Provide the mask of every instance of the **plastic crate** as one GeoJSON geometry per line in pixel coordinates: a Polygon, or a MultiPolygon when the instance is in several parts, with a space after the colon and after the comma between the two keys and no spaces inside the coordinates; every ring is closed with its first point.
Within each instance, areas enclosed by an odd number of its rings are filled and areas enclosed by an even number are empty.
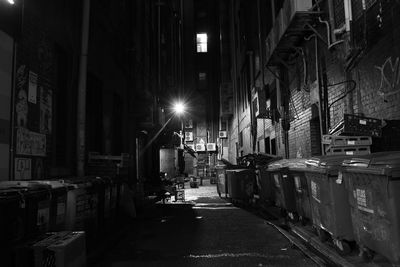
{"type": "Polygon", "coordinates": [[[370,136],[379,137],[381,136],[381,131],[382,123],[380,119],[365,117],[356,115],[348,114],[344,114],[344,125],[343,132],[349,134],[362,135],[366,135],[370,136]]]}

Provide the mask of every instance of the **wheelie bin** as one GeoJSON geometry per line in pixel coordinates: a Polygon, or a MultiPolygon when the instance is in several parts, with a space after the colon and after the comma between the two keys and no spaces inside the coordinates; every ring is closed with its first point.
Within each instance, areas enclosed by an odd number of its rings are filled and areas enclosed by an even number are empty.
{"type": "Polygon", "coordinates": [[[88,241],[96,235],[99,225],[99,203],[101,196],[101,191],[103,182],[98,177],[86,177],[79,179],[73,179],[65,180],[65,182],[73,186],[73,190],[68,191],[67,200],[66,230],[78,231],[85,231],[87,234],[88,241]]]}
{"type": "Polygon", "coordinates": [[[18,191],[21,197],[21,206],[25,208],[26,215],[24,223],[25,225],[25,233],[24,237],[28,237],[40,233],[44,233],[49,231],[50,221],[51,192],[51,188],[49,185],[43,184],[27,181],[4,181],[0,183],[0,190],[14,190],[18,191]]]}
{"type": "Polygon", "coordinates": [[[323,156],[313,157],[306,161],[307,169],[305,173],[311,195],[310,199],[313,225],[317,230],[322,241],[326,241],[330,235],[339,253],[346,254],[352,250],[349,242],[354,241],[354,237],[350,212],[350,207],[348,199],[348,193],[342,178],[340,170],[344,159],[349,158],[348,156],[338,155],[333,156],[323,156]]]}
{"type": "Polygon", "coordinates": [[[253,199],[254,189],[255,177],[255,173],[253,169],[245,169],[230,169],[226,170],[226,175],[228,184],[227,186],[229,199],[230,197],[234,203],[239,202],[243,204],[247,204],[253,199]]]}
{"type": "Polygon", "coordinates": [[[267,170],[274,185],[275,201],[275,205],[280,208],[283,214],[287,214],[289,218],[295,221],[299,219],[306,221],[307,219],[311,219],[311,211],[309,202],[309,198],[307,182],[304,174],[305,166],[305,159],[299,158],[294,158],[290,159],[283,159],[270,163],[267,170]]]}
{"type": "Polygon", "coordinates": [[[227,198],[228,196],[227,188],[226,173],[226,169],[227,165],[216,165],[215,167],[217,179],[217,192],[220,197],[224,197],[227,198]]]}
{"type": "Polygon", "coordinates": [[[50,216],[49,221],[49,231],[60,231],[65,229],[66,221],[67,199],[67,191],[73,189],[73,187],[60,181],[56,180],[37,180],[35,181],[31,181],[31,183],[37,183],[46,185],[50,186],[51,190],[50,216]]]}
{"type": "Polygon", "coordinates": [[[383,152],[373,153],[364,158],[354,158],[343,161],[343,176],[348,192],[351,215],[355,237],[361,251],[361,255],[370,258],[374,252],[384,256],[397,266],[400,264],[400,151],[394,152],[383,152]]]}
{"type": "Polygon", "coordinates": [[[294,219],[296,212],[296,202],[294,194],[294,180],[289,177],[288,172],[288,165],[290,161],[289,159],[282,159],[269,164],[267,171],[269,174],[274,186],[274,199],[275,205],[281,209],[282,214],[287,214],[290,218],[294,219]]]}
{"type": "Polygon", "coordinates": [[[28,221],[27,216],[27,211],[25,203],[25,198],[23,194],[20,189],[0,189],[0,239],[2,243],[0,253],[1,261],[4,266],[12,266],[14,260],[13,255],[13,244],[21,241],[25,236],[27,232],[27,227],[26,222],[28,221]]]}
{"type": "Polygon", "coordinates": [[[257,168],[255,172],[256,176],[256,180],[260,199],[260,203],[263,207],[263,205],[270,206],[274,205],[275,201],[275,198],[274,183],[271,177],[267,171],[268,167],[268,165],[263,165],[261,166],[257,166],[257,168]]]}
{"type": "MultiPolygon", "coordinates": [[[[306,159],[300,158],[296,158],[294,159],[290,159],[287,165],[287,175],[289,176],[289,179],[293,179],[294,185],[294,194],[296,209],[295,220],[299,219],[304,224],[312,221],[312,216],[310,200],[310,191],[308,185],[307,179],[305,175],[306,169],[307,171],[306,159]]],[[[284,176],[286,169],[282,170],[284,176]]]]}

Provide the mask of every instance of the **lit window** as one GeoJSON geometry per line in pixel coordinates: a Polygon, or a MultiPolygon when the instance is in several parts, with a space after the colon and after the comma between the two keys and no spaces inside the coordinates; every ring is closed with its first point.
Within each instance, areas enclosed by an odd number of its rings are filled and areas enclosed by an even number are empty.
{"type": "Polygon", "coordinates": [[[197,34],[196,42],[197,44],[197,52],[199,53],[203,53],[207,52],[207,34],[205,33],[201,33],[197,34]]]}

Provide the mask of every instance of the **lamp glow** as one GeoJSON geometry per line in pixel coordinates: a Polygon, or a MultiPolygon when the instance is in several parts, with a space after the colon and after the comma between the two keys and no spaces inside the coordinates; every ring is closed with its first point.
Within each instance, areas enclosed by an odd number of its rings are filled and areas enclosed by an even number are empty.
{"type": "Polygon", "coordinates": [[[179,115],[180,114],[181,114],[185,111],[185,107],[183,103],[179,102],[175,104],[173,108],[175,113],[179,115]]]}
{"type": "Polygon", "coordinates": [[[16,4],[15,3],[14,0],[7,0],[8,3],[12,5],[16,4]]]}

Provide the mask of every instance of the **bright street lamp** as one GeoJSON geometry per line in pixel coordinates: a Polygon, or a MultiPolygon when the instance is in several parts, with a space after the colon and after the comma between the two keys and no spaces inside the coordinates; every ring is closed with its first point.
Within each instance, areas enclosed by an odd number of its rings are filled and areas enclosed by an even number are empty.
{"type": "Polygon", "coordinates": [[[183,103],[179,102],[178,102],[174,104],[173,108],[174,112],[178,115],[183,114],[185,110],[185,105],[183,103]]]}

